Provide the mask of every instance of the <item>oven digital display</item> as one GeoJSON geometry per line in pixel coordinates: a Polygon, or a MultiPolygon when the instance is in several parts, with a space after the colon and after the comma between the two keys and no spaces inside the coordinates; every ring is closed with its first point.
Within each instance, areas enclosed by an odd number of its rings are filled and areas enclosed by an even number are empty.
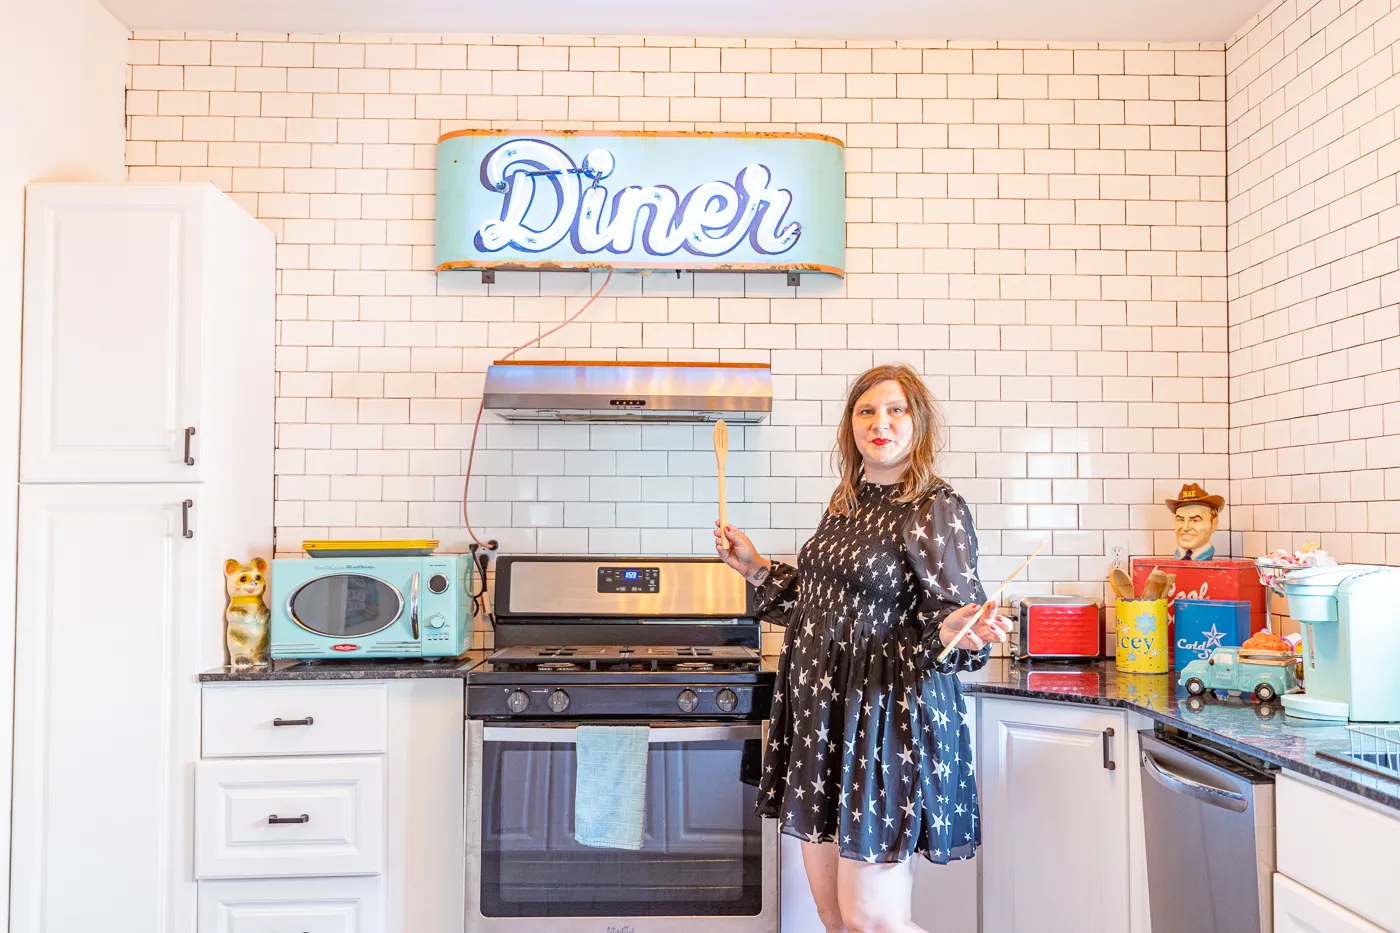
{"type": "Polygon", "coordinates": [[[659,567],[599,567],[597,571],[597,592],[601,594],[623,594],[640,593],[655,594],[660,592],[660,578],[659,567]]]}

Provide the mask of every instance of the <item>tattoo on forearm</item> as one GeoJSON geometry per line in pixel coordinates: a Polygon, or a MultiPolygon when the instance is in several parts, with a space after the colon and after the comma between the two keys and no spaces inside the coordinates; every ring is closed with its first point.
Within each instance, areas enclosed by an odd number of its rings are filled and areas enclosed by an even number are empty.
{"type": "Polygon", "coordinates": [[[761,567],[749,577],[749,581],[753,586],[758,587],[762,585],[770,575],[771,569],[768,567],[761,567]]]}

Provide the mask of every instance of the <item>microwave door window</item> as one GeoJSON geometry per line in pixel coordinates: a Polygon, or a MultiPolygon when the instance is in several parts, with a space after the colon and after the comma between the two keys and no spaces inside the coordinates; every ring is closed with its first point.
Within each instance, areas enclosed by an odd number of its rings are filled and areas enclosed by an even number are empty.
{"type": "Polygon", "coordinates": [[[288,602],[289,615],[297,624],[311,632],[335,638],[363,637],[388,628],[402,613],[403,597],[394,587],[381,580],[359,574],[330,574],[308,582],[295,591],[288,602]]]}

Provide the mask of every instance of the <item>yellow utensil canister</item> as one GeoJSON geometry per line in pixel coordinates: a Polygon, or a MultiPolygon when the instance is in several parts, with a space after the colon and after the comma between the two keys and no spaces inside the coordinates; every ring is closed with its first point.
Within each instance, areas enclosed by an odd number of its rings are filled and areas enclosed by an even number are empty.
{"type": "Polygon", "coordinates": [[[1116,666],[1119,671],[1140,674],[1160,674],[1168,672],[1170,660],[1167,625],[1167,599],[1118,599],[1116,606],[1116,666]]]}

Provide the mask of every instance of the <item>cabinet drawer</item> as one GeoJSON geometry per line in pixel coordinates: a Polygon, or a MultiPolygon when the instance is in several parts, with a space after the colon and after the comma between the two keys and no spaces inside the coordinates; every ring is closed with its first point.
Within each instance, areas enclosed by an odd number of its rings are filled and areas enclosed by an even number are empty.
{"type": "Polygon", "coordinates": [[[258,877],[380,874],[383,870],[385,803],[383,758],[373,756],[332,758],[200,761],[196,767],[196,876],[201,879],[258,877]]]}
{"type": "Polygon", "coordinates": [[[384,920],[380,878],[333,878],[317,879],[200,882],[199,887],[199,933],[361,933],[383,933],[384,920]]]}
{"type": "Polygon", "coordinates": [[[1395,852],[1400,851],[1400,819],[1378,806],[1374,807],[1282,773],[1276,783],[1277,845],[1277,870],[1325,898],[1388,930],[1400,930],[1400,897],[1396,897],[1394,876],[1395,852]]]}
{"type": "Polygon", "coordinates": [[[203,688],[203,756],[207,758],[257,756],[383,753],[387,747],[387,685],[381,682],[338,684],[229,684],[207,685],[203,688]]]}
{"type": "Polygon", "coordinates": [[[1277,872],[1274,876],[1274,933],[1385,933],[1381,929],[1277,872]]]}

